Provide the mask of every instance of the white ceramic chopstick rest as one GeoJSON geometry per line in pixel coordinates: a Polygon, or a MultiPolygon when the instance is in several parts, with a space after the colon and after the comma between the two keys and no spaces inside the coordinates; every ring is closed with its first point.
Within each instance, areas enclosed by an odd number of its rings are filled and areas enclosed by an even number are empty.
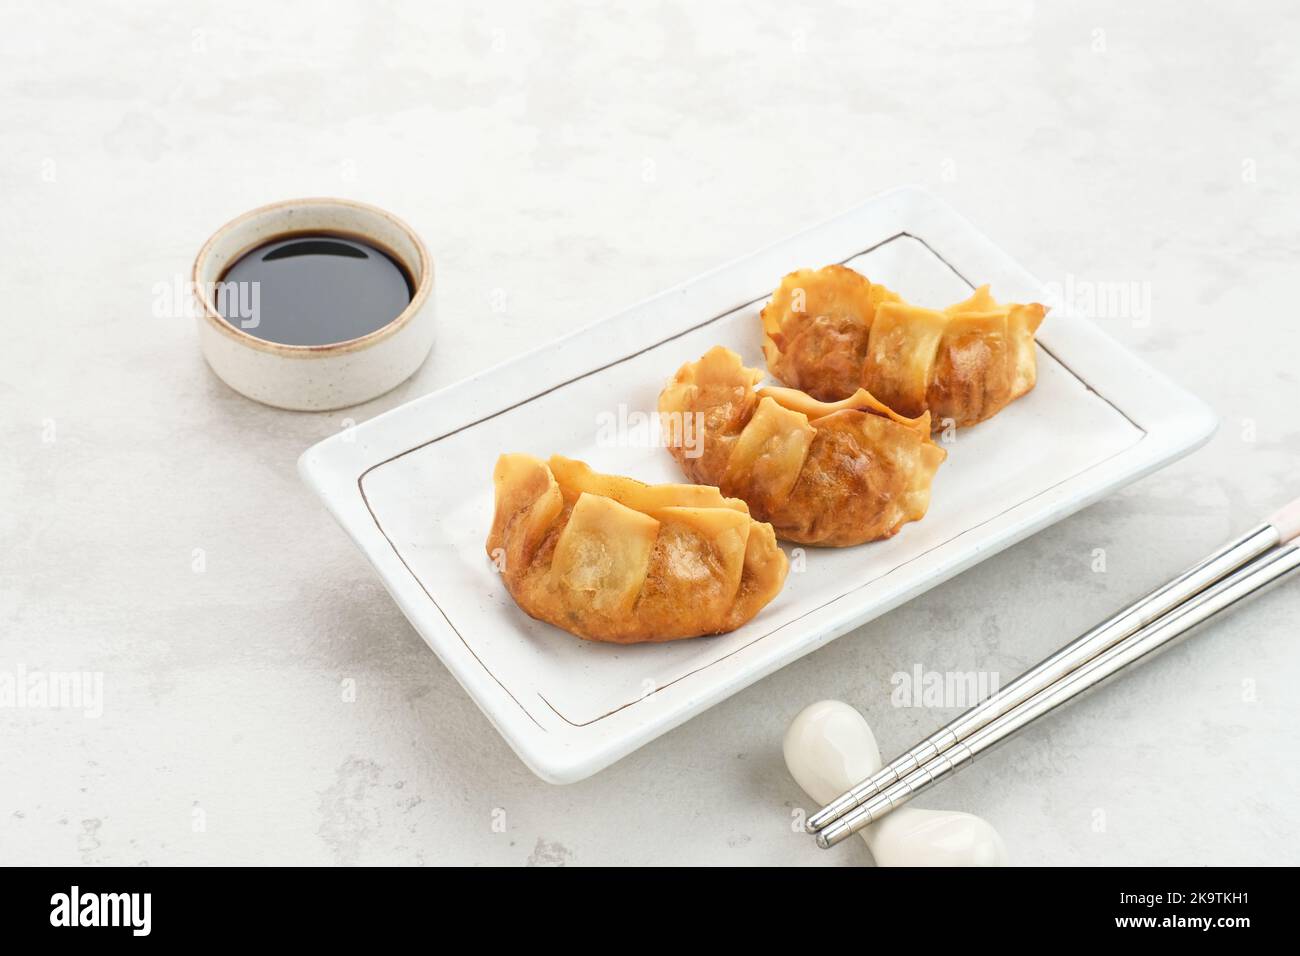
{"type": "MultiPolygon", "coordinates": [[[[784,736],[783,751],[788,769],[801,788],[820,805],[826,804],[852,785],[873,775],[881,766],[880,753],[872,731],[860,712],[844,702],[828,700],[812,704],[799,713],[784,736]]],[[[971,814],[904,807],[860,832],[878,866],[1001,866],[1007,863],[1006,849],[1001,838],[988,822],[971,814]]]]}

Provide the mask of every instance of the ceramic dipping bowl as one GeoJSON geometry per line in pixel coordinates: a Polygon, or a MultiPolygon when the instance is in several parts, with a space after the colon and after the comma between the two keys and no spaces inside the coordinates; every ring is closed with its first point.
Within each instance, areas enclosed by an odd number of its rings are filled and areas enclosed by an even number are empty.
{"type": "Polygon", "coordinates": [[[418,235],[403,220],[376,206],[338,198],[306,198],[279,202],[250,211],[221,226],[204,245],[195,259],[192,275],[194,292],[199,304],[197,323],[202,352],[214,372],[233,389],[259,402],[288,410],[321,411],[356,405],[387,392],[411,376],[425,360],[431,348],[434,331],[433,262],[418,235]],[[216,309],[214,290],[232,264],[250,250],[282,236],[315,232],[354,236],[385,252],[406,270],[415,289],[408,305],[389,323],[358,338],[319,345],[290,345],[260,339],[226,320],[216,309]]]}

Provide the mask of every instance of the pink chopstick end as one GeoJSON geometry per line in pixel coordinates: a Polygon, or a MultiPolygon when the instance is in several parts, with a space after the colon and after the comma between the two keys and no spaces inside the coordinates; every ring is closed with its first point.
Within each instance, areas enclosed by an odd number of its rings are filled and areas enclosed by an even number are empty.
{"type": "Polygon", "coordinates": [[[1280,541],[1284,543],[1292,539],[1300,536],[1300,499],[1296,499],[1272,515],[1269,519],[1269,523],[1279,531],[1280,541]]]}

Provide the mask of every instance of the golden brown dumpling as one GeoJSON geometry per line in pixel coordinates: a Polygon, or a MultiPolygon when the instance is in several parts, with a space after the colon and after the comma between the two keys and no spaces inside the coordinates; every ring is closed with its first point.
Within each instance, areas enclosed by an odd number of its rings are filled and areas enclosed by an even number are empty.
{"type": "Polygon", "coordinates": [[[800,270],[787,275],[762,313],[765,352],[770,371],[785,383],[826,401],[842,398],[863,387],[895,411],[912,418],[928,411],[936,428],[950,421],[958,426],[972,425],[993,415],[1035,386],[1036,374],[1034,335],[1047,312],[1043,305],[998,304],[984,285],[965,301],[938,311],[910,305],[892,292],[843,266],[834,265],[818,270],[800,270]]]}
{"type": "Polygon", "coordinates": [[[669,450],[691,480],[718,485],[722,493],[745,500],[754,516],[771,523],[779,537],[803,544],[849,546],[894,535],[904,523],[922,518],[928,507],[932,477],[947,453],[932,440],[928,413],[913,420],[900,416],[861,389],[840,403],[822,403],[795,389],[770,387],[753,390],[763,373],[744,366],[737,354],[717,346],[696,362],[684,365],[660,395],[659,408],[666,433],[672,436],[686,416],[701,415],[702,446],[669,441],[669,450]]]}
{"type": "Polygon", "coordinates": [[[826,401],[847,397],[863,386],[862,367],[869,345],[869,334],[877,307],[884,301],[897,300],[898,296],[852,269],[841,265],[829,265],[819,270],[801,269],[786,275],[761,314],[764,333],[764,352],[770,372],[784,383],[826,401]]]}
{"type": "Polygon", "coordinates": [[[588,639],[618,643],[664,641],[730,631],[747,622],[781,590],[789,565],[769,525],[752,520],[745,502],[726,498],[714,487],[691,485],[647,485],[629,478],[598,474],[581,462],[553,455],[549,463],[524,453],[501,455],[494,471],[496,511],[486,546],[515,602],[529,615],[588,639]]]}

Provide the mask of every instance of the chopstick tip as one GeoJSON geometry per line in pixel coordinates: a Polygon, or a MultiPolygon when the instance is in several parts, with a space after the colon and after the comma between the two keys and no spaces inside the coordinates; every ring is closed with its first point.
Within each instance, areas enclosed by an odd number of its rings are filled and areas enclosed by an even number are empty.
{"type": "Polygon", "coordinates": [[[1285,543],[1300,536],[1300,497],[1286,505],[1271,516],[1269,522],[1279,533],[1280,543],[1285,543]]]}

